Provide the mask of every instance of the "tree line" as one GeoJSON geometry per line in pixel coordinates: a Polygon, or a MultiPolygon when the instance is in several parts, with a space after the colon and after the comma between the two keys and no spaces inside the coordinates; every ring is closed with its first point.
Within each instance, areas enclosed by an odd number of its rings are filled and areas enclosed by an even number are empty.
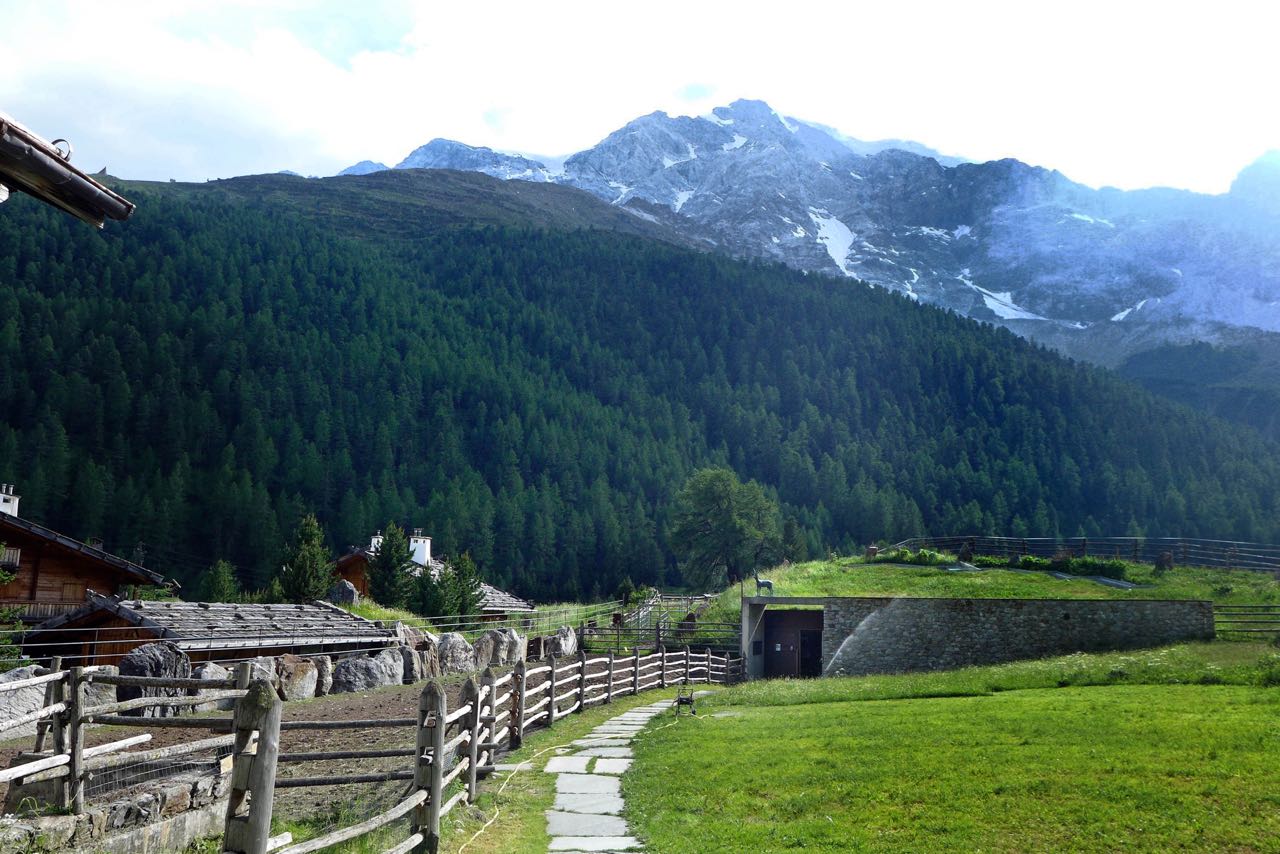
{"type": "Polygon", "coordinates": [[[102,536],[111,548],[191,585],[225,558],[242,588],[264,590],[288,557],[288,536],[313,512],[327,548],[340,552],[391,520],[428,530],[450,555],[469,554],[488,582],[539,601],[604,597],[627,578],[638,585],[683,583],[670,536],[678,523],[674,495],[700,467],[728,467],[778,505],[786,552],[797,559],[928,532],[998,533],[1019,536],[1134,534],[1277,540],[1280,455],[1257,435],[1171,404],[1097,369],[1072,363],[1008,333],[868,287],[603,232],[476,227],[392,238],[361,226],[354,211],[300,210],[264,198],[236,200],[182,185],[138,191],[139,211],[128,224],[99,233],[17,198],[0,211],[0,478],[20,484],[30,516],[77,537],[102,536]]]}

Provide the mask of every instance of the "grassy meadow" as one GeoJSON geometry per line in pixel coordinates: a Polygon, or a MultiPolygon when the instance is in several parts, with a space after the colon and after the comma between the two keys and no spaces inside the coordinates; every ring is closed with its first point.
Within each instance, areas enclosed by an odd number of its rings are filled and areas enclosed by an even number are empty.
{"type": "Polygon", "coordinates": [[[1280,689],[1280,654],[1263,644],[1196,644],[1138,653],[1076,656],[934,674],[843,679],[759,682],[724,690],[703,701],[698,718],[670,721],[637,743],[636,764],[623,781],[629,819],[649,850],[669,854],[754,851],[947,850],[984,851],[1071,850],[1275,850],[1280,833],[1280,689]]]}

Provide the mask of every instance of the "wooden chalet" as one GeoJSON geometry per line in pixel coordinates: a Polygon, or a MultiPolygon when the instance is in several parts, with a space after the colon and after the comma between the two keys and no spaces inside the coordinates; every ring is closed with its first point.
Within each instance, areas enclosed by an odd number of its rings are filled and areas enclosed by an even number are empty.
{"type": "MultiPolygon", "coordinates": [[[[337,560],[334,575],[351,583],[363,598],[369,595],[368,567],[372,556],[376,554],[382,540],[381,533],[372,538],[369,548],[354,548],[337,560]]],[[[524,614],[532,614],[535,609],[532,604],[514,595],[481,581],[480,612],[482,619],[497,621],[524,614]]],[[[409,540],[415,575],[427,570],[437,576],[444,568],[443,562],[431,556],[431,538],[424,536],[421,529],[415,529],[409,540]]]]}
{"type": "Polygon", "coordinates": [[[175,583],[155,572],[105,551],[97,545],[84,543],[16,515],[20,500],[11,484],[0,484],[0,542],[4,547],[0,555],[0,569],[16,574],[14,580],[0,586],[0,609],[19,607],[22,621],[33,624],[84,606],[87,592],[91,589],[114,594],[134,585],[177,587],[175,583]]]}
{"type": "Polygon", "coordinates": [[[302,655],[329,654],[379,649],[399,642],[396,631],[324,602],[303,605],[268,604],[193,603],[177,601],[124,600],[90,591],[83,607],[40,624],[24,635],[24,653],[42,661],[60,654],[65,665],[114,664],[135,647],[161,640],[171,641],[195,662],[210,661],[225,662],[290,653],[302,655]]]}

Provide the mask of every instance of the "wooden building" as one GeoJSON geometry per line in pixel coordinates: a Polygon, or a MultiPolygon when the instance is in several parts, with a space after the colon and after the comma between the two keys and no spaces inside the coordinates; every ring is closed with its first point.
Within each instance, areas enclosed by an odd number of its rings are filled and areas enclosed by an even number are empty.
{"type": "Polygon", "coordinates": [[[160,640],[170,641],[184,651],[193,662],[209,661],[226,662],[290,653],[302,655],[332,654],[384,648],[398,642],[397,632],[322,601],[307,605],[202,603],[171,601],[124,600],[90,591],[83,607],[35,626],[24,638],[24,653],[41,661],[60,654],[65,665],[114,664],[135,647],[160,640]]]}
{"type": "Polygon", "coordinates": [[[0,586],[0,608],[20,607],[21,620],[28,623],[38,622],[82,607],[89,589],[115,594],[135,585],[177,587],[174,583],[157,573],[91,545],[58,533],[17,515],[20,498],[9,484],[0,484],[0,543],[4,547],[0,557],[0,569],[16,574],[12,581],[0,586]]]}
{"type": "MultiPolygon", "coordinates": [[[[371,559],[381,545],[382,537],[380,533],[373,537],[368,548],[353,548],[346,554],[339,558],[335,565],[335,575],[351,583],[363,598],[369,595],[368,567],[371,559]]],[[[531,614],[535,609],[532,604],[514,595],[481,581],[480,615],[485,619],[497,621],[522,614],[531,614]]],[[[413,563],[412,572],[416,575],[427,570],[437,577],[444,567],[443,562],[431,556],[431,538],[423,536],[422,529],[414,529],[410,538],[410,551],[413,563]]]]}

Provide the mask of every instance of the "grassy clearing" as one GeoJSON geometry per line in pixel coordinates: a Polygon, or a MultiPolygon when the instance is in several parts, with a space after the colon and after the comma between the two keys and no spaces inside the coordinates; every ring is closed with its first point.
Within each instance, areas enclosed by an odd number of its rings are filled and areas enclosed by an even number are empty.
{"type": "MultiPolygon", "coordinates": [[[[1127,591],[1080,579],[1060,580],[1043,573],[1026,573],[992,568],[977,572],[955,572],[942,568],[865,562],[862,558],[841,558],[834,561],[817,561],[776,568],[767,573],[778,596],[902,596],[956,598],[1207,599],[1223,604],[1244,603],[1280,603],[1280,583],[1271,574],[1251,571],[1188,567],[1177,567],[1159,578],[1151,565],[1126,564],[1126,580],[1149,586],[1127,591]]],[[[706,620],[735,620],[739,618],[741,593],[736,585],[722,592],[706,620]]]]}
{"type": "Polygon", "coordinates": [[[1258,645],[1224,644],[1178,647],[1145,655],[1079,657],[931,675],[749,684],[704,699],[698,719],[685,718],[637,742],[636,763],[623,782],[629,817],[651,851],[686,852],[904,850],[1273,850],[1280,829],[1279,690],[1254,686],[1265,671],[1280,677],[1280,657],[1258,645]],[[1140,680],[1175,682],[1207,673],[1252,684],[1133,684],[1140,680]],[[1104,677],[1113,670],[1126,670],[1105,688],[1080,687],[1070,679],[1104,677]]]}

